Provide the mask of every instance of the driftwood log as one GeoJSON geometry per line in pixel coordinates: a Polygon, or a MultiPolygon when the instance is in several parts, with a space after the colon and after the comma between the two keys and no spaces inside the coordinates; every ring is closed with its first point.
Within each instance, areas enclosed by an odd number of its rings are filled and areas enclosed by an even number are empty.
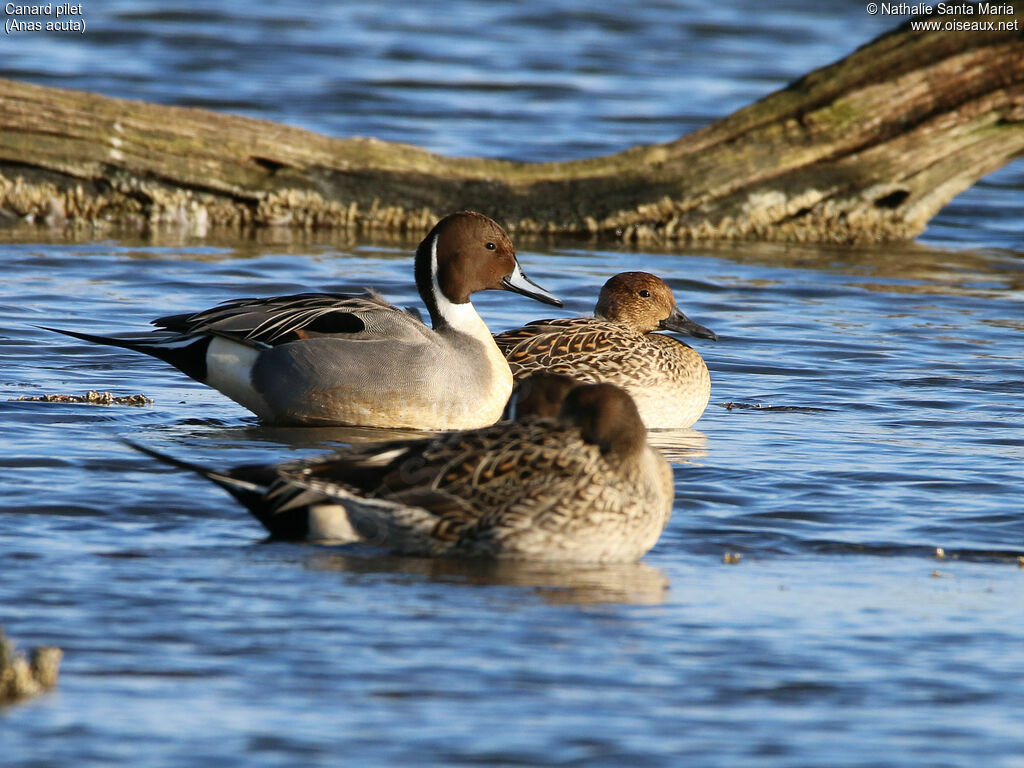
{"type": "Polygon", "coordinates": [[[0,212],[53,225],[180,225],[199,235],[216,226],[272,226],[422,233],[440,214],[467,207],[491,214],[517,232],[601,236],[646,242],[704,239],[753,239],[848,242],[913,239],[952,197],[1024,151],[1024,11],[1012,15],[932,16],[942,22],[1003,23],[1003,31],[914,31],[909,23],[714,124],[669,143],[634,147],[619,154],[569,162],[531,163],[440,156],[415,147],[362,138],[337,139],[278,124],[197,109],[162,106],[0,80],[0,212]]]}

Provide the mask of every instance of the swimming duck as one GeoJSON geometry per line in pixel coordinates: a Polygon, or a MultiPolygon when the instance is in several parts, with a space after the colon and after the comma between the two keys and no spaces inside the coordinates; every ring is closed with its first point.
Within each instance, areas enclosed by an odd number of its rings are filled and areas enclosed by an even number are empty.
{"type": "Polygon", "coordinates": [[[132,336],[108,337],[57,329],[47,329],[92,342],[122,347],[158,357],[193,378],[215,388],[270,423],[293,425],[358,425],[436,430],[465,429],[488,425],[498,420],[512,388],[512,375],[489,330],[469,300],[472,293],[487,289],[510,290],[559,307],[562,302],[523,275],[509,237],[495,221],[479,213],[464,211],[447,216],[436,224],[415,252],[415,281],[430,316],[430,328],[416,314],[398,309],[375,294],[308,293],[281,297],[236,299],[199,313],[168,316],[152,321],[160,330],[132,336]]]}
{"type": "Polygon", "coordinates": [[[448,433],[432,438],[353,447],[310,460],[292,462],[275,467],[251,466],[218,472],[174,459],[138,445],[132,446],[165,462],[195,471],[224,488],[249,509],[274,537],[334,543],[361,543],[384,546],[403,554],[599,562],[636,561],[655,544],[670,516],[674,492],[671,469],[663,457],[646,443],[646,432],[632,399],[614,384],[578,385],[566,395],[558,420],[531,417],[474,430],[448,433]]]}
{"type": "Polygon", "coordinates": [[[496,335],[497,345],[505,355],[516,379],[541,371],[567,375],[581,382],[610,382],[622,387],[633,397],[647,428],[687,428],[697,421],[707,406],[710,395],[710,376],[706,365],[698,352],[688,345],[671,337],[652,332],[658,330],[671,330],[713,340],[718,339],[713,332],[687,318],[678,308],[671,290],[663,280],[646,272],[623,272],[609,279],[602,288],[593,317],[538,320],[496,335]]]}

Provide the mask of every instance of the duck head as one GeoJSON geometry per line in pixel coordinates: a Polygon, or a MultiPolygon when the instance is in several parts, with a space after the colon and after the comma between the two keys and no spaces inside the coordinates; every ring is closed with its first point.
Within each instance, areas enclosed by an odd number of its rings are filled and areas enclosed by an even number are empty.
{"type": "Polygon", "coordinates": [[[602,454],[623,461],[634,459],[646,448],[647,432],[633,399],[623,389],[608,383],[578,385],[567,394],[561,408],[559,419],[572,424],[578,428],[584,441],[598,446],[602,454]]]}
{"type": "Polygon", "coordinates": [[[509,398],[503,418],[507,420],[520,420],[526,417],[557,418],[563,402],[569,391],[578,385],[578,381],[567,375],[545,372],[538,372],[517,381],[509,398]]]}
{"type": "Polygon", "coordinates": [[[471,294],[488,289],[509,290],[559,307],[563,304],[558,298],[529,279],[520,268],[511,239],[497,223],[488,217],[472,211],[462,211],[447,216],[438,222],[416,250],[416,286],[433,315],[447,304],[461,305],[469,303],[471,294]]]}
{"type": "Polygon", "coordinates": [[[670,287],[661,278],[645,272],[624,272],[611,277],[602,288],[595,310],[596,316],[628,327],[641,333],[648,333],[655,330],[669,330],[688,334],[696,337],[717,340],[715,333],[691,320],[679,310],[670,287]]]}

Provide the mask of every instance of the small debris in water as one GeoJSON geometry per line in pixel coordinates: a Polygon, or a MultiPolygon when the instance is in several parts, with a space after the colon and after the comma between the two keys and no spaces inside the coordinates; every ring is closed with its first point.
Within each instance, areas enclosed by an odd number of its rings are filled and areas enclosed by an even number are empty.
{"type": "Polygon", "coordinates": [[[935,555],[936,559],[941,560],[945,559],[946,555],[945,550],[941,547],[937,547],[935,551],[935,555]]]}
{"type": "Polygon", "coordinates": [[[1017,556],[1017,564],[1019,568],[1024,568],[1024,555],[1021,555],[1017,556]]]}
{"type": "Polygon", "coordinates": [[[35,396],[22,395],[16,398],[9,398],[8,401],[50,402],[65,403],[83,403],[101,405],[121,405],[141,407],[151,405],[154,400],[142,394],[123,396],[115,396],[108,392],[102,392],[90,390],[84,396],[60,394],[50,394],[35,396]]]}
{"type": "Polygon", "coordinates": [[[944,578],[948,575],[938,570],[935,570],[930,574],[932,578],[944,578]]]}
{"type": "Polygon", "coordinates": [[[741,561],[742,557],[741,553],[730,552],[726,552],[723,556],[723,564],[737,564],[741,561]]]}
{"type": "Polygon", "coordinates": [[[831,409],[803,406],[776,406],[768,404],[759,403],[743,403],[730,401],[718,404],[722,407],[730,411],[734,409],[749,410],[780,411],[786,412],[809,413],[827,412],[831,409]]]}
{"type": "Polygon", "coordinates": [[[731,402],[720,403],[720,405],[730,411],[735,408],[740,409],[763,409],[766,407],[759,403],[754,404],[731,402]]]}
{"type": "Polygon", "coordinates": [[[56,685],[63,652],[57,647],[41,647],[33,649],[28,660],[23,653],[15,650],[14,644],[5,637],[0,628],[0,705],[37,695],[51,689],[56,685]]]}

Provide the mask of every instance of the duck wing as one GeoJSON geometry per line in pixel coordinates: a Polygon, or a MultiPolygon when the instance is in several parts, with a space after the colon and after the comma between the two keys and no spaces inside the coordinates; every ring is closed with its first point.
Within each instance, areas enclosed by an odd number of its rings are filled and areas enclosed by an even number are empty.
{"type": "Polygon", "coordinates": [[[596,373],[603,358],[621,355],[630,346],[627,342],[638,334],[613,323],[593,318],[574,318],[533,321],[520,328],[507,331],[495,336],[496,343],[508,361],[513,373],[517,378],[532,372],[544,371],[569,375],[579,380],[591,380],[587,375],[592,367],[596,373]]]}
{"type": "Polygon", "coordinates": [[[159,328],[187,336],[205,335],[222,336],[253,344],[275,345],[304,338],[341,335],[347,338],[370,337],[394,333],[395,329],[423,324],[418,315],[395,307],[373,292],[361,294],[310,293],[264,298],[244,298],[231,300],[201,312],[165,316],[151,322],[159,328]]]}

